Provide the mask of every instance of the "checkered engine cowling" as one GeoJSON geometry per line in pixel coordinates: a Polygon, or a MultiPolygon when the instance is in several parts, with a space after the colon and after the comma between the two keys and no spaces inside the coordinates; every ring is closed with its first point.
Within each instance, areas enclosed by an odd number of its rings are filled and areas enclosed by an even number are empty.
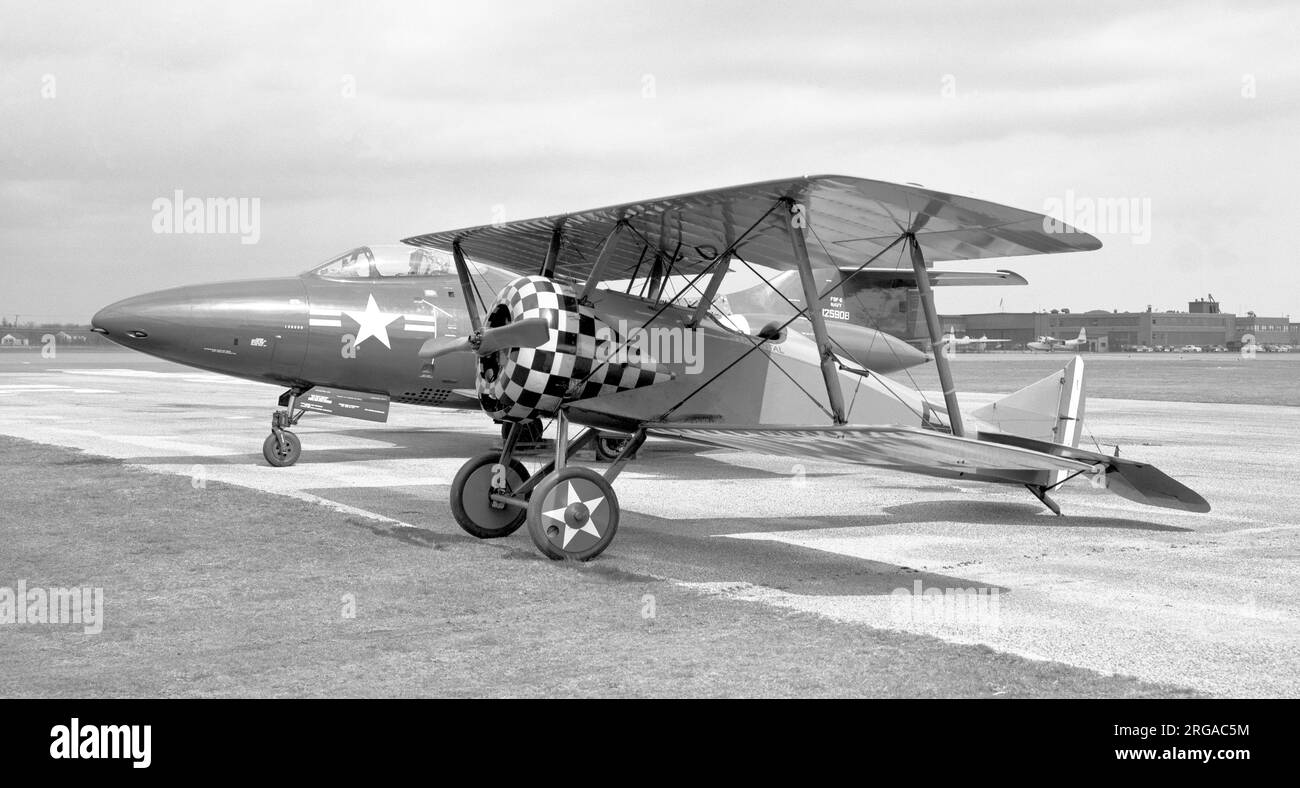
{"type": "Polygon", "coordinates": [[[563,403],[632,389],[671,379],[672,375],[648,359],[610,359],[610,355],[621,347],[624,339],[597,317],[593,308],[580,304],[573,287],[542,276],[522,276],[505,285],[488,311],[487,326],[497,327],[528,318],[545,317],[550,325],[550,339],[538,348],[508,348],[478,359],[477,390],[481,407],[496,420],[521,421],[555,414],[563,403]]]}

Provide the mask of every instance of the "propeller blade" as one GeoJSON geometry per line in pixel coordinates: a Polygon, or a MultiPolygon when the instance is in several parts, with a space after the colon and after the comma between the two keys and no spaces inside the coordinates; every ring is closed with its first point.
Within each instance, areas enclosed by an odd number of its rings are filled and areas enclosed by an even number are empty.
{"type": "Polygon", "coordinates": [[[512,347],[533,348],[546,344],[550,337],[548,319],[541,317],[535,317],[522,320],[503,326],[484,330],[477,351],[481,355],[489,355],[503,349],[512,347]]]}
{"type": "Polygon", "coordinates": [[[537,317],[526,319],[500,327],[486,329],[476,336],[431,339],[425,342],[418,353],[420,358],[430,360],[455,352],[473,351],[481,355],[489,355],[505,348],[516,347],[537,347],[549,341],[549,321],[545,318],[537,317]]]}
{"type": "Polygon", "coordinates": [[[436,359],[444,355],[455,352],[472,351],[474,348],[470,337],[454,337],[450,338],[431,338],[424,343],[418,353],[420,358],[428,360],[436,359]]]}

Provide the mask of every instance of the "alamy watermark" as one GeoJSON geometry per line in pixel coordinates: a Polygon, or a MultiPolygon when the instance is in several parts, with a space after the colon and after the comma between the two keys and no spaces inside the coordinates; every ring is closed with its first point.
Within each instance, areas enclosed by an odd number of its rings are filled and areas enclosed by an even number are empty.
{"type": "Polygon", "coordinates": [[[99,587],[40,587],[28,588],[26,580],[19,580],[14,588],[0,586],[0,624],[38,624],[59,625],[80,624],[85,634],[98,634],[102,631],[104,616],[103,589],[99,587]]]}
{"type": "Polygon", "coordinates": [[[996,631],[1000,624],[999,592],[997,588],[982,587],[956,588],[924,587],[922,580],[916,580],[911,588],[900,587],[890,593],[890,617],[895,624],[919,625],[929,628],[957,629],[984,632],[996,631]]]}
{"type": "Polygon", "coordinates": [[[132,761],[132,768],[148,768],[151,764],[151,725],[109,725],[83,724],[78,717],[72,717],[67,725],[55,725],[50,730],[51,743],[49,751],[51,759],[115,759],[132,761]]]}
{"type": "Polygon", "coordinates": [[[1073,190],[1067,190],[1064,197],[1048,197],[1044,203],[1043,231],[1050,234],[1068,232],[1070,227],[1083,232],[1095,234],[1128,235],[1133,244],[1146,244],[1150,242],[1152,231],[1152,218],[1151,199],[1147,197],[1089,197],[1076,195],[1073,190]]]}
{"type": "Polygon", "coordinates": [[[703,368],[703,334],[702,330],[673,326],[640,327],[630,325],[627,320],[619,320],[616,329],[603,324],[596,327],[597,362],[608,361],[615,364],[638,363],[644,359],[650,359],[660,364],[679,363],[686,365],[685,373],[689,375],[698,374],[703,368]]]}
{"type": "Polygon", "coordinates": [[[152,223],[153,232],[157,234],[230,234],[239,235],[242,244],[256,244],[260,239],[260,197],[185,197],[183,190],[176,189],[171,197],[159,197],[154,200],[151,207],[154,212],[152,223]]]}

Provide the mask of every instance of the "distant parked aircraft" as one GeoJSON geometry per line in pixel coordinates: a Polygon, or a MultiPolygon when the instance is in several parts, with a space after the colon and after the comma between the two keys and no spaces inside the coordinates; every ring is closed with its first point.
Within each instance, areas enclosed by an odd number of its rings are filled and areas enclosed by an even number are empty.
{"type": "Polygon", "coordinates": [[[975,338],[968,336],[956,337],[954,329],[950,327],[949,332],[944,335],[940,344],[945,347],[964,347],[973,345],[977,346],[977,350],[984,350],[988,344],[999,344],[1012,341],[1008,339],[991,339],[984,335],[979,338],[975,338]]]}
{"type": "Polygon", "coordinates": [[[1030,342],[1026,345],[1030,350],[1052,352],[1058,348],[1069,350],[1073,350],[1085,345],[1087,341],[1086,334],[1086,329],[1081,327],[1078,336],[1074,339],[1063,340],[1047,336],[1039,337],[1037,341],[1030,342]]]}

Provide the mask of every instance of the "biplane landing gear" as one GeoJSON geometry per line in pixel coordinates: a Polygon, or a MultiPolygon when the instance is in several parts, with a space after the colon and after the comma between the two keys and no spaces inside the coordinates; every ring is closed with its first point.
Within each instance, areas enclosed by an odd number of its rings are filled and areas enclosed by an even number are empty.
{"type": "Polygon", "coordinates": [[[617,436],[606,433],[602,433],[596,438],[595,451],[598,460],[604,462],[612,462],[619,457],[631,438],[617,436]]]}
{"type": "Polygon", "coordinates": [[[263,443],[263,455],[267,462],[274,467],[288,467],[296,463],[301,455],[301,441],[289,428],[296,425],[305,411],[296,407],[297,396],[302,393],[295,389],[290,389],[281,396],[279,402],[283,409],[275,411],[272,416],[271,433],[263,443]]]}
{"type": "Polygon", "coordinates": [[[612,486],[603,475],[586,468],[571,466],[549,474],[539,482],[529,498],[527,513],[528,531],[534,543],[543,554],[552,559],[586,561],[601,553],[613,540],[617,532],[619,517],[619,504],[612,486]]]}
{"type": "Polygon", "coordinates": [[[557,560],[589,561],[606,549],[616,536],[620,506],[611,484],[647,437],[641,430],[627,440],[617,458],[603,474],[590,469],[567,465],[567,458],[597,438],[597,431],[589,427],[570,440],[566,415],[561,411],[557,416],[558,425],[554,459],[531,476],[513,456],[516,445],[527,430],[524,424],[515,424],[507,434],[501,453],[486,453],[467,462],[457,474],[451,489],[451,506],[458,522],[466,531],[481,538],[506,536],[526,521],[532,541],[545,556],[557,560]]]}
{"type": "Polygon", "coordinates": [[[497,538],[510,535],[524,523],[527,513],[524,508],[494,501],[492,497],[494,493],[508,495],[521,488],[529,478],[528,470],[517,459],[508,458],[504,464],[500,453],[490,452],[471,459],[459,470],[452,483],[450,504],[454,517],[463,530],[480,539],[497,538]]]}

